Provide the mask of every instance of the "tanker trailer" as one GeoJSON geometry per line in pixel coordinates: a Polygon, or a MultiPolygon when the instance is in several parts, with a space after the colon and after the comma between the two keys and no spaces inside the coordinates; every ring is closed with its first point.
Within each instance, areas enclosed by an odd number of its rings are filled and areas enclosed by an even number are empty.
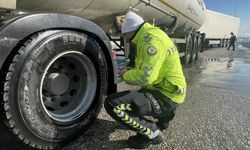
{"type": "Polygon", "coordinates": [[[202,0],[101,0],[99,1],[91,0],[0,0],[0,71],[1,111],[5,112],[1,118],[18,139],[30,146],[40,149],[54,149],[62,146],[82,133],[86,131],[96,118],[102,106],[103,100],[106,95],[116,91],[116,84],[119,83],[116,64],[113,58],[111,42],[116,43],[119,48],[123,51],[126,46],[121,38],[120,27],[125,14],[129,11],[134,11],[143,17],[146,21],[150,22],[166,31],[179,48],[184,63],[189,63],[196,59],[200,50],[200,35],[196,31],[202,24],[205,18],[205,6],[202,0]]]}

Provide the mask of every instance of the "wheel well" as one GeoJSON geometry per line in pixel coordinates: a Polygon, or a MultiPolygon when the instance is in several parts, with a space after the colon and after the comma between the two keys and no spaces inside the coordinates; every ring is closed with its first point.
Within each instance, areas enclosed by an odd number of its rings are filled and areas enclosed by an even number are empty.
{"type": "Polygon", "coordinates": [[[107,63],[108,71],[108,76],[107,81],[108,79],[107,83],[108,83],[107,89],[107,93],[108,95],[113,93],[117,91],[117,85],[115,84],[115,80],[114,78],[115,74],[115,70],[113,69],[113,65],[111,56],[110,55],[109,50],[105,45],[104,43],[99,37],[92,33],[80,30],[74,30],[76,31],[84,33],[91,36],[97,41],[101,48],[103,52],[107,63]]]}
{"type": "Polygon", "coordinates": [[[91,33],[85,33],[89,35],[90,35],[95,38],[95,39],[98,43],[103,51],[103,53],[104,53],[107,64],[108,70],[108,80],[107,78],[108,85],[107,94],[111,94],[117,91],[117,84],[116,86],[114,77],[115,73],[115,69],[114,71],[112,64],[114,63],[112,63],[112,59],[109,53],[109,51],[105,45],[102,40],[95,35],[91,33]]]}

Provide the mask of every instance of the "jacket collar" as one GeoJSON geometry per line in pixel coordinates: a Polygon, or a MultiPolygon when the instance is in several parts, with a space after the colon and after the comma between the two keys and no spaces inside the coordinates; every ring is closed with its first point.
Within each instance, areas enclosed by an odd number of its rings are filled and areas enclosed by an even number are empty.
{"type": "Polygon", "coordinates": [[[146,31],[147,31],[148,28],[152,27],[152,25],[148,23],[143,23],[136,31],[134,35],[131,39],[131,42],[136,45],[137,45],[138,42],[142,34],[146,31]]]}

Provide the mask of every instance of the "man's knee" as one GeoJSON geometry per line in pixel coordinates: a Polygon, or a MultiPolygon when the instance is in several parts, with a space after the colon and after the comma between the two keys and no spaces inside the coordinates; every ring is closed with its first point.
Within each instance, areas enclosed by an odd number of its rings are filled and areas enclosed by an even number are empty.
{"type": "Polygon", "coordinates": [[[108,112],[110,114],[115,106],[114,106],[113,102],[114,104],[113,100],[114,101],[113,97],[112,99],[113,95],[110,96],[107,96],[104,102],[104,107],[107,113],[108,112]]]}
{"type": "Polygon", "coordinates": [[[152,113],[152,109],[151,104],[147,99],[143,98],[138,98],[140,99],[136,99],[133,101],[131,101],[131,108],[135,114],[140,115],[150,115],[152,113]]]}
{"type": "Polygon", "coordinates": [[[114,101],[116,100],[109,97],[107,97],[104,102],[104,106],[105,108],[111,106],[115,107],[114,106],[114,101]]]}
{"type": "Polygon", "coordinates": [[[114,107],[115,107],[121,103],[119,99],[124,96],[130,93],[130,91],[123,91],[125,92],[114,93],[110,95],[107,96],[104,102],[104,107],[109,114],[111,110],[113,112],[114,107]]]}

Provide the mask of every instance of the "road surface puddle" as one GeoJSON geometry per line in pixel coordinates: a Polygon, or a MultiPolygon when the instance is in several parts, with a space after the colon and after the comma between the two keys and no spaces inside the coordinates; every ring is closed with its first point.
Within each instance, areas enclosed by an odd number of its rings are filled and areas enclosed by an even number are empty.
{"type": "Polygon", "coordinates": [[[236,58],[223,58],[225,59],[220,59],[220,61],[213,61],[200,62],[202,63],[198,65],[199,74],[194,74],[194,76],[198,76],[196,81],[203,85],[206,85],[214,87],[223,88],[233,88],[246,89],[250,87],[250,62],[247,60],[236,58]]]}

